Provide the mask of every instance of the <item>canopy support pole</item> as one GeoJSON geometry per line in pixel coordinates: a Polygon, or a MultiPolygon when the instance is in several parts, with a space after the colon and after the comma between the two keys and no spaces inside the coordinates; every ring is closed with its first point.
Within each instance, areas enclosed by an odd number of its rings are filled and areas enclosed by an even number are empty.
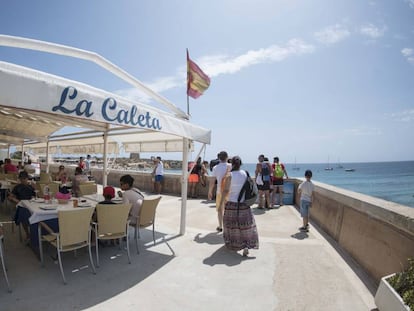
{"type": "Polygon", "coordinates": [[[108,129],[104,132],[103,137],[104,143],[103,162],[103,187],[106,187],[107,185],[107,174],[108,176],[107,168],[107,161],[108,137],[108,129]]]}
{"type": "Polygon", "coordinates": [[[189,139],[187,138],[183,138],[183,151],[182,166],[181,187],[181,198],[182,196],[181,204],[181,208],[180,229],[180,235],[184,235],[185,234],[186,224],[186,214],[187,198],[188,180],[187,175],[188,177],[187,166],[188,161],[189,139]]]}
{"type": "Polygon", "coordinates": [[[49,137],[46,143],[46,173],[49,173],[49,137]]]}

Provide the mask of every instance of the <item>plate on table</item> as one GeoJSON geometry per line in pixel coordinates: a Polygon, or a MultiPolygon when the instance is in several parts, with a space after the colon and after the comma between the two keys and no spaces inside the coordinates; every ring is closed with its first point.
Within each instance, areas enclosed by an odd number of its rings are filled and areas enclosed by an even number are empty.
{"type": "Polygon", "coordinates": [[[57,206],[55,205],[47,205],[43,206],[38,207],[43,210],[56,210],[57,208],[57,206]]]}
{"type": "Polygon", "coordinates": [[[78,205],[78,207],[92,207],[91,203],[85,202],[79,202],[78,205]]]}
{"type": "Polygon", "coordinates": [[[45,199],[41,198],[37,198],[33,200],[33,202],[40,203],[44,203],[45,201],[45,199]]]}

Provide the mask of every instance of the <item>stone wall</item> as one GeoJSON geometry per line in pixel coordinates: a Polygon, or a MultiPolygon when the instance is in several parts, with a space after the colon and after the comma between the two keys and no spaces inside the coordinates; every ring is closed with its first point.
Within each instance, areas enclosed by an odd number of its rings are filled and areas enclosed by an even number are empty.
{"type": "MultiPolygon", "coordinates": [[[[383,276],[400,271],[407,266],[407,258],[414,257],[414,208],[412,208],[332,186],[326,184],[315,182],[316,189],[311,210],[311,220],[317,223],[320,228],[334,239],[343,249],[347,251],[366,272],[378,283],[383,276]]],[[[296,190],[300,182],[297,179],[295,188],[297,207],[299,204],[299,197],[296,190]]]]}

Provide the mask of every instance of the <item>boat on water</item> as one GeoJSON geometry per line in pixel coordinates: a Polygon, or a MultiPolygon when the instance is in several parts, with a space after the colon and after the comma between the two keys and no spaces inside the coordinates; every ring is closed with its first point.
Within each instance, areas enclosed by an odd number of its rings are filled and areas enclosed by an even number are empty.
{"type": "Polygon", "coordinates": [[[332,171],[333,170],[333,166],[332,168],[329,163],[330,163],[329,160],[329,156],[328,159],[328,164],[326,168],[325,167],[325,171],[332,171]]]}
{"type": "Polygon", "coordinates": [[[295,158],[294,165],[292,169],[295,170],[300,170],[300,167],[297,166],[296,161],[296,156],[295,158]]]}
{"type": "Polygon", "coordinates": [[[353,172],[356,170],[353,168],[348,168],[344,170],[347,172],[353,172]]]}

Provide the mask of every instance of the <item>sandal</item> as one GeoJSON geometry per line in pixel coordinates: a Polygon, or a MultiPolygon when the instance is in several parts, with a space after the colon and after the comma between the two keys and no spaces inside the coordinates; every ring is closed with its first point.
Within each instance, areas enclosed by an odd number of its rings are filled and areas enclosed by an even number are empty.
{"type": "Polygon", "coordinates": [[[219,227],[218,228],[217,226],[216,231],[221,232],[223,231],[223,229],[219,227]]]}
{"type": "Polygon", "coordinates": [[[243,257],[247,257],[249,253],[249,252],[248,248],[244,248],[242,255],[243,257]]]}

